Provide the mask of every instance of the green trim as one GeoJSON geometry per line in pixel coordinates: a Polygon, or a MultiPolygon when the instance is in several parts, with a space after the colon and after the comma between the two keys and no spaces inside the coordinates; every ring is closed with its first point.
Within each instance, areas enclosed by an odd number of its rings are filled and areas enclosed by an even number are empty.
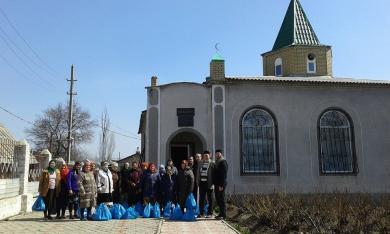
{"type": "Polygon", "coordinates": [[[222,56],[217,53],[213,55],[215,56],[212,57],[212,61],[223,61],[225,60],[221,57],[222,56]]]}

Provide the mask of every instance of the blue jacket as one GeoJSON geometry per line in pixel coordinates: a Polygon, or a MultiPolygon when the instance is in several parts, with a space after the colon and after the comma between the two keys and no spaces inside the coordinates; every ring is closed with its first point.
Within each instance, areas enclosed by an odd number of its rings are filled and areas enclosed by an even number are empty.
{"type": "Polygon", "coordinates": [[[148,171],[149,172],[144,173],[142,177],[141,183],[141,187],[143,192],[143,196],[146,197],[150,197],[156,199],[158,199],[159,185],[158,180],[159,182],[159,173],[152,173],[148,171]]]}
{"type": "Polygon", "coordinates": [[[174,173],[171,177],[166,174],[162,174],[164,175],[160,176],[160,190],[163,202],[167,202],[170,201],[175,202],[174,200],[176,196],[175,186],[176,184],[176,176],[174,173]]]}
{"type": "Polygon", "coordinates": [[[78,191],[79,191],[78,182],[79,175],[72,169],[68,174],[67,177],[66,182],[66,186],[67,190],[78,191]]]}

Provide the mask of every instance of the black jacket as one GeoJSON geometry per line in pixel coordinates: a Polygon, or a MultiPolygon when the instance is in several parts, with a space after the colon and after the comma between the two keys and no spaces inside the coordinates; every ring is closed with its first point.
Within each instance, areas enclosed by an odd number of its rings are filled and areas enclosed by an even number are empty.
{"type": "Polygon", "coordinates": [[[213,182],[215,186],[219,186],[226,187],[227,183],[227,177],[228,165],[226,160],[224,159],[220,160],[218,160],[215,162],[215,166],[213,174],[213,182]]]}
{"type": "Polygon", "coordinates": [[[183,205],[187,198],[189,194],[193,191],[194,185],[194,176],[192,170],[188,168],[184,170],[179,170],[178,175],[176,179],[176,185],[177,199],[181,205],[183,205]]]}

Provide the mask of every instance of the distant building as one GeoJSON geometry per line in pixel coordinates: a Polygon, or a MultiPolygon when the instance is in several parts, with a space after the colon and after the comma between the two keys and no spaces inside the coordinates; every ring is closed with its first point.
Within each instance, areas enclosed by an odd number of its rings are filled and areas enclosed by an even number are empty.
{"type": "Polygon", "coordinates": [[[207,149],[213,152],[217,149],[222,149],[229,164],[228,189],[229,193],[267,193],[277,191],[293,193],[307,193],[339,191],[380,193],[390,191],[390,117],[390,81],[382,80],[365,80],[333,77],[332,68],[332,50],[330,46],[321,44],[298,0],[291,0],[279,33],[271,51],[262,54],[264,75],[256,77],[230,77],[225,75],[225,61],[218,53],[210,61],[210,75],[203,84],[184,82],[157,85],[157,77],[152,77],[151,86],[147,88],[147,111],[141,115],[140,132],[143,136],[145,160],[161,164],[172,158],[176,165],[181,160],[207,149]]]}
{"type": "Polygon", "coordinates": [[[122,168],[126,162],[129,162],[131,167],[133,162],[142,162],[141,158],[141,154],[138,150],[136,153],[125,158],[121,159],[115,162],[117,162],[119,166],[119,168],[122,168]]]}

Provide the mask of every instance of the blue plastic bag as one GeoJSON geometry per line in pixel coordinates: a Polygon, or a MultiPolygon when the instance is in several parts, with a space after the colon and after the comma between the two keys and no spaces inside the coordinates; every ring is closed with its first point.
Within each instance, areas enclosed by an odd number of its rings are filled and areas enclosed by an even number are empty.
{"type": "Polygon", "coordinates": [[[160,206],[158,202],[155,202],[154,206],[153,207],[152,217],[155,218],[160,218],[161,216],[160,206]]]}
{"type": "Polygon", "coordinates": [[[128,207],[130,208],[126,209],[126,212],[122,215],[122,219],[135,219],[139,216],[138,215],[134,208],[132,207],[128,207]]]}
{"type": "MultiPolygon", "coordinates": [[[[77,217],[81,217],[80,208],[78,208],[76,214],[77,217]]],[[[85,209],[84,212],[84,217],[87,217],[87,209],[85,209]]]]}
{"type": "Polygon", "coordinates": [[[172,202],[167,202],[167,203],[164,208],[163,211],[163,217],[168,218],[171,216],[172,212],[172,202]]]}
{"type": "Polygon", "coordinates": [[[120,204],[114,204],[112,208],[111,207],[111,211],[112,219],[121,219],[123,215],[126,211],[126,209],[120,204]]]}
{"type": "Polygon", "coordinates": [[[182,217],[182,220],[185,221],[195,221],[196,219],[196,215],[194,211],[194,209],[190,209],[192,208],[189,209],[188,208],[182,217]]]}
{"type": "Polygon", "coordinates": [[[110,211],[107,206],[103,203],[102,203],[96,208],[96,212],[93,216],[93,220],[98,221],[107,221],[112,219],[112,216],[110,211]]]}
{"type": "Polygon", "coordinates": [[[179,204],[177,204],[173,210],[172,214],[171,215],[170,220],[181,220],[183,215],[182,211],[179,204]]]}
{"type": "Polygon", "coordinates": [[[194,213],[196,216],[200,214],[200,210],[198,205],[197,204],[195,210],[194,208],[194,213]]]}
{"type": "Polygon", "coordinates": [[[144,208],[143,207],[141,203],[139,202],[138,202],[135,207],[135,211],[136,211],[139,217],[143,215],[144,208]]]}
{"type": "Polygon", "coordinates": [[[130,207],[127,202],[123,202],[125,203],[122,203],[122,205],[126,211],[129,207],[130,207]]]}
{"type": "Polygon", "coordinates": [[[186,200],[185,207],[188,208],[196,208],[196,204],[197,206],[195,199],[193,195],[193,193],[190,193],[186,200]]]}
{"type": "Polygon", "coordinates": [[[35,211],[45,211],[45,205],[42,195],[41,197],[40,195],[34,203],[32,207],[32,210],[35,211]]]}
{"type": "Polygon", "coordinates": [[[152,207],[150,203],[148,203],[145,207],[143,211],[143,216],[144,218],[148,218],[151,217],[152,213],[152,207]]]}

